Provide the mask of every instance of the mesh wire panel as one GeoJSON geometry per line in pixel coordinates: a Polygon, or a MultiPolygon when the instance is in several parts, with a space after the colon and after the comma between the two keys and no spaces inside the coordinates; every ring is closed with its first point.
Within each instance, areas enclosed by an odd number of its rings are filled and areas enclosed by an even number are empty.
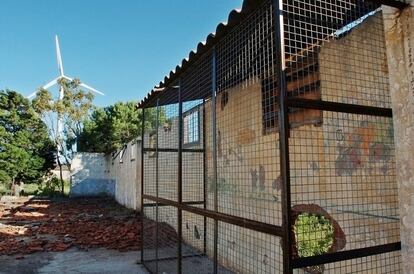
{"type": "MultiPolygon", "coordinates": [[[[282,197],[283,183],[280,168],[281,158],[279,143],[280,101],[279,65],[276,43],[282,43],[282,59],[288,102],[339,103],[367,107],[390,108],[390,101],[382,13],[379,5],[369,1],[339,0],[283,0],[283,40],[276,42],[274,1],[264,0],[258,4],[216,42],[214,49],[209,49],[190,63],[168,90],[161,93],[161,102],[177,102],[176,98],[184,98],[181,118],[179,103],[147,109],[146,133],[144,137],[144,194],[157,197],[146,201],[144,226],[150,230],[144,233],[144,264],[153,272],[177,273],[180,257],[183,273],[214,273],[214,259],[218,262],[218,273],[277,273],[283,271],[281,239],[275,231],[268,232],[269,227],[282,229],[282,197]],[[218,93],[212,98],[214,86],[218,93]],[[164,199],[160,205],[154,201],[164,199]]],[[[288,108],[290,169],[292,238],[293,253],[287,257],[294,259],[399,242],[398,194],[396,182],[392,119],[373,115],[344,113],[346,109],[326,111],[298,105],[288,108]]],[[[298,269],[295,273],[398,273],[400,269],[399,251],[298,269]]]]}
{"type": "MultiPolygon", "coordinates": [[[[191,274],[196,272],[201,274],[214,273],[214,265],[212,253],[207,251],[207,242],[213,242],[213,230],[207,229],[208,222],[212,222],[212,220],[197,214],[195,214],[188,212],[183,212],[183,241],[182,245],[183,251],[183,273],[191,274]]],[[[202,207],[201,205],[196,207],[202,207]]]]}
{"type": "Polygon", "coordinates": [[[177,209],[173,207],[158,204],[158,213],[154,212],[157,217],[155,222],[153,222],[151,227],[146,228],[154,230],[154,236],[150,240],[144,237],[144,243],[147,242],[151,243],[155,238],[155,243],[153,246],[144,244],[147,249],[144,250],[144,265],[153,273],[177,273],[177,264],[178,258],[177,253],[178,247],[177,224],[177,209]],[[149,248],[154,247],[154,250],[149,248]]]}
{"type": "MultiPolygon", "coordinates": [[[[392,118],[380,117],[375,115],[347,114],[348,109],[344,107],[336,112],[296,108],[289,108],[290,137],[289,142],[290,174],[292,212],[293,258],[305,257],[394,243],[399,241],[398,193],[395,175],[395,165],[392,118]]],[[[380,5],[370,1],[332,0],[316,0],[308,1],[284,0],[283,4],[284,16],[284,64],[286,75],[287,95],[291,100],[304,99],[382,108],[390,108],[390,98],[383,20],[380,5]]],[[[309,272],[323,269],[327,272],[338,273],[384,273],[381,269],[390,269],[385,273],[394,273],[399,271],[398,251],[392,254],[386,254],[307,268],[309,272]]]]}
{"type": "Polygon", "coordinates": [[[272,235],[266,234],[225,223],[219,221],[218,255],[218,259],[224,265],[226,265],[228,270],[237,273],[283,273],[281,238],[272,235]]]}
{"type": "Polygon", "coordinates": [[[311,266],[303,269],[296,269],[292,272],[295,274],[316,273],[340,274],[357,273],[371,274],[376,273],[380,274],[384,273],[388,273],[393,274],[402,273],[401,260],[400,252],[391,252],[387,253],[359,258],[350,260],[346,260],[328,264],[311,266]]]}
{"type": "Polygon", "coordinates": [[[151,273],[177,273],[177,255],[178,245],[177,222],[177,209],[174,207],[168,206],[158,203],[154,203],[148,200],[144,200],[144,214],[145,216],[143,220],[143,263],[151,273]]]}
{"type": "Polygon", "coordinates": [[[314,93],[321,94],[323,100],[337,102],[380,107],[390,107],[388,74],[382,16],[378,4],[366,1],[352,1],[348,0],[334,1],[308,1],[286,0],[283,7],[286,12],[284,29],[285,43],[285,54],[287,71],[288,91],[289,96],[321,96],[314,93]]]}
{"type": "Polygon", "coordinates": [[[204,167],[205,163],[204,144],[204,115],[202,101],[191,101],[183,103],[183,142],[182,165],[182,196],[183,202],[193,204],[205,204],[205,178],[204,167]]]}
{"type": "MultiPolygon", "coordinates": [[[[145,265],[156,261],[158,256],[157,255],[157,225],[156,210],[155,203],[152,201],[144,199],[143,214],[144,216],[142,222],[142,248],[143,246],[142,253],[142,263],[145,265]]],[[[151,272],[156,273],[156,264],[152,264],[148,267],[151,272]]]]}
{"type": "MultiPolygon", "coordinates": [[[[393,138],[393,127],[391,118],[331,112],[323,112],[323,125],[317,127],[313,126],[305,126],[291,131],[290,145],[292,202],[294,214],[303,212],[308,213],[321,214],[337,223],[338,227],[335,237],[347,244],[339,246],[344,250],[367,247],[395,242],[399,242],[398,192],[395,176],[395,162],[393,138]]],[[[305,231],[310,235],[315,232],[305,231]]],[[[308,241],[315,241],[311,236],[308,241]]],[[[305,238],[303,234],[296,237],[305,238]]]]}
{"type": "Polygon", "coordinates": [[[220,212],[265,223],[281,225],[281,193],[279,167],[279,153],[277,144],[278,136],[276,125],[270,122],[276,115],[277,110],[269,108],[275,102],[274,65],[275,67],[273,10],[269,1],[265,1],[255,12],[250,15],[219,42],[216,47],[217,65],[217,81],[218,95],[216,101],[216,109],[213,111],[211,102],[206,102],[206,131],[208,137],[212,136],[212,123],[211,112],[216,111],[216,122],[217,184],[214,185],[212,159],[213,144],[211,138],[207,140],[208,175],[209,187],[208,204],[211,205],[216,187],[218,194],[218,208],[220,212]]]}

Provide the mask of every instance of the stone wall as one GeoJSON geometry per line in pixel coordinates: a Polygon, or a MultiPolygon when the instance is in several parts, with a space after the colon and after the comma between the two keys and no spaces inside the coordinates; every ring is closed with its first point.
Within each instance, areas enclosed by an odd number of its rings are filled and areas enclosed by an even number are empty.
{"type": "Polygon", "coordinates": [[[412,6],[402,11],[398,11],[391,8],[385,8],[385,34],[387,45],[388,63],[389,69],[392,104],[394,119],[394,126],[397,169],[397,178],[399,189],[399,198],[401,222],[401,230],[402,256],[404,273],[414,273],[414,1],[410,1],[412,6]]]}

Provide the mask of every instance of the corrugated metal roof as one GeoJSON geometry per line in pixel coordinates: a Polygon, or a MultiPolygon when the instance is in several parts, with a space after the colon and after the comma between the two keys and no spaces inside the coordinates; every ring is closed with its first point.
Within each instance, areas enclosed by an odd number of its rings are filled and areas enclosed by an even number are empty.
{"type": "Polygon", "coordinates": [[[232,28],[240,23],[242,19],[253,11],[262,4],[266,0],[244,0],[243,4],[241,9],[235,9],[230,12],[227,22],[220,23],[216,28],[215,33],[210,33],[205,40],[205,41],[198,43],[196,49],[190,52],[187,58],[182,59],[181,64],[176,66],[177,67],[168,74],[158,85],[152,89],[140,103],[138,103],[137,108],[145,107],[146,102],[163,92],[165,92],[170,83],[174,82],[178,77],[182,73],[204,53],[210,49],[216,44],[218,40],[229,32],[232,28]]]}
{"type": "MultiPolygon", "coordinates": [[[[241,23],[244,18],[245,18],[263,4],[267,0],[244,0],[241,9],[235,9],[230,12],[227,23],[220,23],[216,28],[215,33],[210,33],[207,37],[204,42],[198,43],[196,49],[190,52],[187,58],[182,59],[181,64],[177,65],[175,69],[165,76],[164,80],[151,90],[142,101],[136,105],[140,108],[145,107],[154,106],[155,99],[161,94],[172,91],[170,86],[178,79],[180,75],[184,72],[205,53],[211,49],[223,37],[228,33],[236,26],[241,23]]],[[[395,7],[397,3],[404,5],[402,1],[391,0],[375,0],[374,2],[378,4],[394,4],[395,7]]],[[[359,5],[364,5],[364,0],[358,0],[359,5]]],[[[169,103],[177,102],[177,99],[166,102],[169,103]]],[[[347,24],[346,20],[340,24],[347,24]]]]}

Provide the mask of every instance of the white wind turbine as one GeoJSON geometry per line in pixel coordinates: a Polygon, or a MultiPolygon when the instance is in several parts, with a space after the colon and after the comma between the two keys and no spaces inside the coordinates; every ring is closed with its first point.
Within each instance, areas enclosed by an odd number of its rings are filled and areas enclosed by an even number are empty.
{"type": "MultiPolygon", "coordinates": [[[[56,51],[58,67],[60,75],[56,78],[43,86],[42,85],[42,89],[48,89],[55,85],[60,84],[57,82],[61,79],[65,79],[73,82],[73,78],[67,77],[69,76],[64,75],[64,72],[62,58],[59,43],[58,37],[56,34],[55,39],[56,47],[56,51]]],[[[95,93],[102,95],[104,95],[103,93],[83,83],[80,83],[79,85],[95,93]]],[[[63,85],[59,85],[59,100],[63,99],[64,95],[64,90],[62,86],[63,85]]],[[[37,92],[35,92],[28,96],[29,99],[34,97],[35,96],[37,92]]]]}
{"type": "MultiPolygon", "coordinates": [[[[45,89],[46,90],[56,85],[59,85],[59,100],[63,100],[64,96],[64,88],[60,82],[61,81],[58,80],[65,79],[69,81],[73,81],[73,78],[66,76],[64,73],[62,58],[59,43],[58,37],[59,36],[55,35],[56,53],[57,57],[57,61],[59,73],[59,76],[41,87],[41,89],[45,89]]],[[[84,88],[100,95],[104,95],[105,94],[95,89],[84,83],[80,82],[79,85],[80,86],[84,88]]],[[[57,134],[59,137],[62,131],[63,131],[61,118],[59,116],[57,119],[57,134]]],[[[37,93],[37,91],[26,97],[29,99],[33,98],[37,93]]],[[[58,150],[58,158],[59,156],[59,148],[58,150]]]]}

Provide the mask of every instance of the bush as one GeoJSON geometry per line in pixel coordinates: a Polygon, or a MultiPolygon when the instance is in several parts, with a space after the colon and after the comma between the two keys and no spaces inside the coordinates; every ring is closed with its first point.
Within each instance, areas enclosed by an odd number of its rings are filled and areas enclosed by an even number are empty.
{"type": "MultiPolygon", "coordinates": [[[[37,191],[35,194],[39,196],[45,196],[52,197],[61,196],[61,181],[59,178],[55,177],[54,177],[49,180],[41,185],[40,184],[37,191]]],[[[65,183],[65,187],[67,185],[66,181],[65,183]]]]}
{"type": "Polygon", "coordinates": [[[35,183],[31,183],[29,184],[25,184],[24,183],[23,188],[20,193],[21,196],[25,196],[36,195],[36,192],[37,194],[39,188],[39,184],[35,183]]]}
{"type": "Polygon", "coordinates": [[[296,244],[299,257],[306,257],[324,254],[329,251],[333,243],[334,237],[334,229],[332,223],[326,218],[324,216],[305,213],[303,213],[298,216],[294,225],[294,229],[296,240],[296,244]]]}
{"type": "Polygon", "coordinates": [[[0,197],[4,195],[11,195],[12,193],[10,189],[10,186],[6,185],[7,184],[0,183],[0,197]]]}

